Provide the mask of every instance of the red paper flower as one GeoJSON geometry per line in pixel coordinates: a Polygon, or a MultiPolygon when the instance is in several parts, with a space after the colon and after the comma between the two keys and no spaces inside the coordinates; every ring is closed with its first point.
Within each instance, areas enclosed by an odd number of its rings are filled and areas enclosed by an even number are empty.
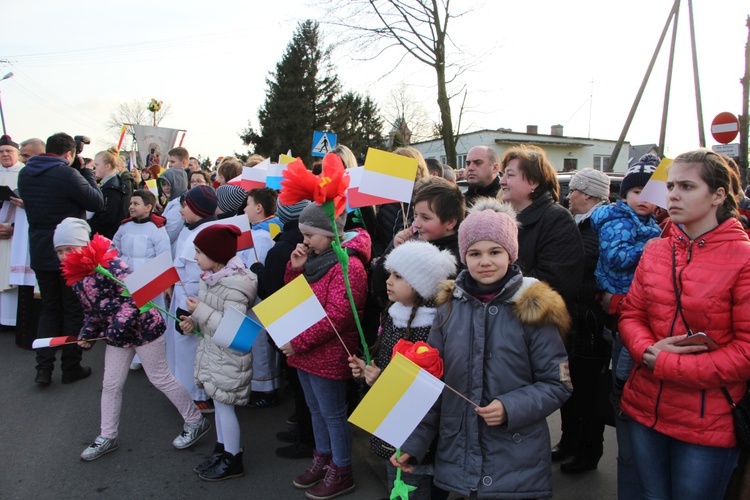
{"type": "Polygon", "coordinates": [[[301,159],[298,159],[289,164],[282,174],[283,178],[281,182],[282,188],[279,195],[279,199],[283,205],[293,205],[303,200],[313,200],[315,197],[316,189],[320,181],[319,177],[311,173],[305,166],[301,159]]]}
{"type": "Polygon", "coordinates": [[[441,378],[444,370],[444,364],[442,359],[438,350],[426,343],[421,341],[414,343],[404,339],[400,339],[394,347],[392,355],[399,353],[403,355],[416,364],[433,375],[437,378],[441,378]]]}
{"type": "Polygon", "coordinates": [[[341,216],[346,206],[346,191],[349,185],[350,178],[344,175],[345,168],[341,159],[337,154],[327,153],[322,162],[322,172],[320,178],[319,188],[316,193],[315,202],[321,205],[327,201],[332,201],[336,207],[335,217],[341,216]]]}
{"type": "Polygon", "coordinates": [[[111,246],[111,241],[99,234],[95,234],[93,238],[86,247],[83,247],[80,251],[69,253],[61,265],[62,269],[62,274],[65,279],[68,286],[73,285],[85,277],[94,273],[95,268],[99,265],[106,267],[117,254],[117,250],[110,250],[111,246]]]}
{"type": "Polygon", "coordinates": [[[302,161],[298,159],[288,165],[283,172],[282,188],[278,198],[283,205],[292,205],[303,200],[310,200],[320,205],[330,201],[334,203],[336,218],[342,214],[346,206],[346,190],[349,185],[349,177],[344,175],[345,168],[339,156],[329,153],[323,158],[323,166],[321,175],[317,176],[308,171],[302,161]]]}

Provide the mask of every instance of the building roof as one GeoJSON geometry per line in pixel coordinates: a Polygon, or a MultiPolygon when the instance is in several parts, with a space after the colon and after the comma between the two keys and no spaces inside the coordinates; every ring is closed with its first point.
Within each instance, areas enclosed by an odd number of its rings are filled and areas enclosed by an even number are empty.
{"type": "MultiPolygon", "coordinates": [[[[514,144],[535,144],[551,146],[585,147],[594,146],[591,144],[576,142],[574,140],[566,141],[567,138],[559,136],[549,136],[554,137],[558,140],[519,139],[517,138],[495,139],[495,142],[499,144],[509,143],[514,144]]],[[[528,135],[535,136],[534,134],[530,134],[528,135]]]]}
{"type": "Polygon", "coordinates": [[[644,144],[642,145],[631,145],[629,150],[628,165],[629,166],[638,161],[643,155],[650,153],[655,153],[658,149],[657,144],[644,144]]]}
{"type": "MultiPolygon", "coordinates": [[[[594,146],[590,143],[580,141],[616,142],[616,140],[562,136],[547,134],[530,134],[526,132],[513,131],[504,127],[499,129],[484,129],[457,135],[456,139],[461,137],[479,134],[492,134],[522,136],[526,136],[526,138],[496,138],[495,143],[532,143],[565,146],[576,146],[581,147],[594,146]]],[[[411,144],[413,146],[423,144],[435,141],[440,141],[443,139],[437,138],[411,144]]]]}

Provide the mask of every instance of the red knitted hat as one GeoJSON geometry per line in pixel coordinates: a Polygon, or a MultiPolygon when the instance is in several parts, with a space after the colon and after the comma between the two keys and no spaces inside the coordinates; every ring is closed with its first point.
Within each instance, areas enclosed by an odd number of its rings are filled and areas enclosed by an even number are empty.
{"type": "Polygon", "coordinates": [[[207,226],[198,233],[194,240],[194,245],[210,259],[221,264],[225,264],[237,254],[237,240],[241,233],[240,229],[233,225],[218,224],[207,226]]]}

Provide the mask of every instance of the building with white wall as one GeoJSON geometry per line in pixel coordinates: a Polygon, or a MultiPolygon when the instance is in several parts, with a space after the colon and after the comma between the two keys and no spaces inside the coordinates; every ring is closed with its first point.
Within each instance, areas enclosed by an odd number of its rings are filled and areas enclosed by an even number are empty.
{"type": "MultiPolygon", "coordinates": [[[[454,168],[459,168],[465,165],[466,155],[472,147],[481,145],[494,147],[500,158],[505,150],[518,145],[533,145],[543,148],[555,169],[559,171],[581,169],[589,167],[601,170],[605,168],[617,141],[563,136],[563,125],[552,125],[550,135],[539,134],[536,126],[529,125],[526,132],[515,132],[509,129],[485,130],[458,135],[456,147],[457,158],[451,162],[446,158],[442,140],[434,140],[411,144],[415,148],[420,151],[425,158],[433,157],[454,168]]],[[[625,142],[619,155],[613,171],[624,173],[627,169],[630,144],[625,142]]]]}

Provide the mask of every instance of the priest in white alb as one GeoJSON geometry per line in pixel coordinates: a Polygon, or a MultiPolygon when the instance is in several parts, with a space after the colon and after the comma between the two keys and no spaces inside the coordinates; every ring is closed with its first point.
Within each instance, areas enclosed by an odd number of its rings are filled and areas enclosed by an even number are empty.
{"type": "MultiPolygon", "coordinates": [[[[18,288],[10,284],[11,262],[11,248],[14,235],[15,207],[22,202],[17,197],[17,186],[18,174],[24,165],[19,162],[19,145],[12,140],[9,135],[3,135],[0,139],[0,186],[6,186],[16,194],[8,199],[0,198],[0,325],[15,328],[18,302],[18,288]]],[[[27,237],[23,233],[21,237],[27,237]]]]}

